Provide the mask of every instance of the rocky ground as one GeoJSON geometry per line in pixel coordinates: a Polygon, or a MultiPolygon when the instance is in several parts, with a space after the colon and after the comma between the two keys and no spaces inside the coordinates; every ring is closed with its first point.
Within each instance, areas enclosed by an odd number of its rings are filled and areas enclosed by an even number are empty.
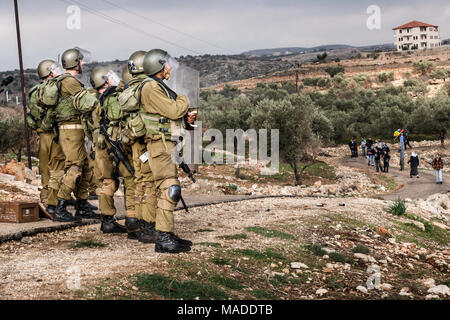
{"type": "MultiPolygon", "coordinates": [[[[390,208],[397,203],[373,196],[387,194],[403,187],[388,175],[375,174],[343,165],[341,159],[349,153],[345,147],[324,149],[323,163],[307,172],[302,186],[292,187],[292,176],[288,171],[271,178],[260,176],[258,168],[244,167],[239,170],[231,166],[201,166],[197,184],[190,183],[184,176],[182,182],[187,194],[210,196],[219,194],[285,195],[290,197],[270,198],[212,205],[194,208],[187,214],[180,211],[176,213],[177,234],[194,242],[191,252],[177,255],[155,254],[153,246],[126,239],[123,235],[102,235],[98,225],[81,226],[68,230],[42,234],[0,244],[0,299],[285,299],[449,299],[449,226],[450,202],[448,194],[440,193],[420,198],[406,199],[406,210],[397,217],[390,208]]],[[[16,181],[7,174],[0,174],[0,191],[16,196],[19,191],[6,189],[2,186],[16,187],[22,194],[38,195],[38,187],[31,181],[16,181]]],[[[418,145],[419,154],[434,153],[439,146],[434,142],[429,145],[418,145]]]]}

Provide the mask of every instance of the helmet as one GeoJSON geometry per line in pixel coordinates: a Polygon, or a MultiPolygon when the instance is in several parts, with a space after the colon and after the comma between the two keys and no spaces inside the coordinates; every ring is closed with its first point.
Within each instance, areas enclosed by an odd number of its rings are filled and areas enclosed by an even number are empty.
{"type": "Polygon", "coordinates": [[[143,65],[143,60],[146,53],[146,52],[142,50],[134,52],[129,58],[128,61],[128,67],[129,71],[132,75],[137,74],[143,73],[144,72],[143,65]]]}
{"type": "Polygon", "coordinates": [[[132,75],[129,71],[128,65],[125,65],[122,69],[122,78],[123,82],[127,83],[128,82],[132,79],[132,75]]]}
{"type": "Polygon", "coordinates": [[[167,56],[167,52],[163,50],[159,49],[153,49],[151,50],[145,54],[143,63],[144,71],[146,74],[150,76],[155,74],[163,70],[165,61],[164,62],[164,58],[167,56]]]}
{"type": "Polygon", "coordinates": [[[78,49],[74,48],[73,49],[69,49],[67,50],[62,54],[61,61],[64,69],[67,69],[74,68],[80,64],[80,63],[83,59],[83,54],[78,49]]]}
{"type": "Polygon", "coordinates": [[[117,86],[120,81],[120,80],[116,73],[113,71],[105,67],[100,66],[96,67],[95,67],[91,73],[90,78],[90,82],[93,88],[98,90],[106,84],[108,83],[108,84],[113,86],[117,86]]]}
{"type": "Polygon", "coordinates": [[[37,68],[38,75],[40,79],[43,79],[47,77],[51,74],[53,70],[57,68],[57,62],[53,60],[48,59],[40,62],[37,68]]]}
{"type": "Polygon", "coordinates": [[[105,67],[99,66],[93,69],[90,75],[90,82],[93,88],[97,89],[101,87],[105,84],[106,84],[108,79],[107,76],[109,69],[105,67]]]}

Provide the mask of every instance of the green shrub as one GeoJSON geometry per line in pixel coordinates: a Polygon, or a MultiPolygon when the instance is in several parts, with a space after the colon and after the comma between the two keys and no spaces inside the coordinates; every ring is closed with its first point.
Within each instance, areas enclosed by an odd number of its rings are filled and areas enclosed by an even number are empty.
{"type": "Polygon", "coordinates": [[[388,212],[397,216],[400,216],[405,215],[407,207],[406,204],[405,200],[404,200],[399,199],[395,200],[393,204],[388,208],[387,212],[388,212]]]}

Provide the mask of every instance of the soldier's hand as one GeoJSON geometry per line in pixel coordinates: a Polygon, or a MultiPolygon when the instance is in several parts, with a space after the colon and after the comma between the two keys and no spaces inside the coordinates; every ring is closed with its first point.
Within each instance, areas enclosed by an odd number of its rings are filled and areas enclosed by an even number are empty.
{"type": "Polygon", "coordinates": [[[189,124],[193,124],[195,122],[197,115],[197,113],[195,112],[188,112],[187,117],[187,121],[189,124]]]}

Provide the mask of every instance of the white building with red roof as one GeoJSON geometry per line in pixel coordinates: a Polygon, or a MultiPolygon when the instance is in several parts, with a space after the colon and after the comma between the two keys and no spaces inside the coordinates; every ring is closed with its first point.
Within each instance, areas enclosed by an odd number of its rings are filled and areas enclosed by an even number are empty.
{"type": "Polygon", "coordinates": [[[398,51],[419,50],[439,47],[441,46],[441,38],[439,32],[438,26],[414,20],[410,22],[392,29],[394,30],[395,44],[398,51]]]}

